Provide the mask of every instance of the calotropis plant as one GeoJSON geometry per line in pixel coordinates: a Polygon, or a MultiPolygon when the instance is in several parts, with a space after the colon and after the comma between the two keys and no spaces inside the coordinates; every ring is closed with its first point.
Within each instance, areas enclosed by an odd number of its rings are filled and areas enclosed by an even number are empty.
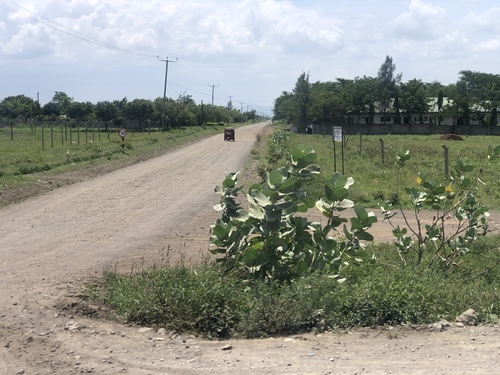
{"type": "Polygon", "coordinates": [[[316,202],[308,198],[307,192],[301,188],[302,181],[321,171],[315,163],[316,155],[313,149],[302,145],[290,147],[290,161],[286,166],[266,173],[263,182],[252,185],[247,191],[245,208],[238,201],[238,196],[242,188],[237,187],[237,173],[228,174],[221,186],[216,187],[215,191],[221,196],[220,201],[214,208],[222,213],[221,217],[212,227],[212,254],[224,255],[217,260],[222,263],[227,271],[240,272],[244,277],[271,280],[292,280],[319,269],[341,279],[339,275],[341,268],[353,262],[371,260],[371,256],[364,250],[363,241],[372,241],[373,237],[366,231],[377,220],[374,215],[361,208],[354,209],[355,217],[351,218],[349,227],[345,224],[350,221],[340,216],[341,211],[354,206],[353,202],[348,199],[348,190],[354,181],[337,173],[325,182],[325,196],[316,202]],[[310,221],[302,215],[314,207],[318,208],[327,219],[326,225],[310,221]],[[342,232],[337,230],[343,224],[342,232]]]}
{"type": "MultiPolygon", "coordinates": [[[[416,179],[417,187],[405,188],[413,207],[412,212],[415,224],[410,224],[409,216],[403,209],[401,205],[393,202],[386,202],[382,207],[384,219],[388,221],[393,228],[396,246],[403,264],[406,265],[409,253],[414,253],[416,265],[420,265],[424,262],[429,268],[438,263],[444,272],[459,264],[459,259],[470,251],[469,246],[479,235],[487,233],[487,225],[488,209],[479,202],[476,193],[479,184],[485,184],[480,178],[482,170],[476,172],[473,165],[457,157],[449,178],[443,181],[432,179],[419,172],[416,179]],[[392,211],[395,207],[404,219],[406,227],[394,226],[390,219],[397,214],[392,211]],[[435,211],[434,217],[428,222],[423,222],[420,214],[423,209],[435,211]]],[[[397,165],[402,168],[410,158],[410,152],[406,149],[400,149],[397,155],[397,165]]],[[[488,151],[488,159],[492,160],[500,157],[500,146],[494,147],[489,146],[488,151]]]]}

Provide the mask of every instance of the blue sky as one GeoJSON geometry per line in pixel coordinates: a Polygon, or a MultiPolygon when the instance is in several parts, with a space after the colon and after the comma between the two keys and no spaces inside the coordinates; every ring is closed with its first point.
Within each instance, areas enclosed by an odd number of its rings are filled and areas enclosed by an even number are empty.
{"type": "Polygon", "coordinates": [[[375,77],[386,56],[391,56],[404,82],[416,78],[427,82],[456,83],[461,69],[499,74],[500,42],[500,2],[496,0],[237,0],[28,0],[0,0],[0,100],[8,96],[22,94],[40,100],[42,105],[50,101],[56,91],[63,91],[77,101],[92,101],[162,97],[166,65],[156,58],[178,60],[169,64],[167,96],[175,98],[182,94],[190,95],[198,102],[210,103],[214,84],[215,105],[226,105],[231,96],[234,107],[270,113],[274,100],[284,91],[291,91],[302,71],[310,74],[310,81],[332,81],[338,78],[352,79],[363,75],[375,77]]]}

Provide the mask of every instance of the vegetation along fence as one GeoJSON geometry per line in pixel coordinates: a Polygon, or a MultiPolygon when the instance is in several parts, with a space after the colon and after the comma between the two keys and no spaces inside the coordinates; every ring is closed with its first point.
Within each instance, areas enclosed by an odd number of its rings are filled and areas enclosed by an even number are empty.
{"type": "MultiPolygon", "coordinates": [[[[11,140],[15,140],[16,136],[25,135],[29,133],[39,140],[41,149],[52,148],[58,144],[62,146],[69,145],[76,145],[100,142],[104,136],[108,141],[114,133],[118,133],[121,128],[126,128],[134,132],[138,129],[131,123],[126,123],[118,127],[115,125],[102,121],[92,120],[78,122],[59,120],[61,121],[30,121],[22,124],[13,122],[0,122],[0,132],[9,136],[11,140]]],[[[157,130],[157,129],[149,126],[144,130],[148,132],[157,130]]]]}
{"type": "MultiPolygon", "coordinates": [[[[347,125],[343,125],[343,134],[350,135],[360,134],[365,135],[383,135],[387,134],[402,135],[408,134],[415,135],[449,134],[468,135],[491,135],[500,136],[500,126],[466,125],[446,125],[424,124],[364,124],[362,125],[351,124],[347,125]]],[[[331,135],[333,131],[333,125],[312,125],[313,134],[327,134],[331,135]]]]}

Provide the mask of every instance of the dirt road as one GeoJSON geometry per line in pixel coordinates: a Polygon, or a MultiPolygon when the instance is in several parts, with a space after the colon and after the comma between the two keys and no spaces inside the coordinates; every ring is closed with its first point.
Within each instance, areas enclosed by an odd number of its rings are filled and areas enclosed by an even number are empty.
{"type": "Polygon", "coordinates": [[[153,159],[144,161],[110,173],[52,191],[40,196],[0,209],[0,374],[165,374],[246,373],[251,374],[416,373],[493,373],[500,368],[500,332],[498,327],[449,328],[446,332],[360,330],[346,334],[305,335],[300,337],[212,342],[193,337],[160,332],[144,327],[125,326],[74,314],[72,310],[78,299],[83,280],[100,275],[104,268],[119,267],[125,270],[134,263],[158,259],[170,247],[174,257],[181,252],[194,258],[208,248],[208,231],[217,216],[212,207],[217,200],[212,187],[221,183],[226,172],[241,170],[258,134],[266,125],[262,123],[237,129],[235,142],[224,142],[221,134],[153,159]]]}

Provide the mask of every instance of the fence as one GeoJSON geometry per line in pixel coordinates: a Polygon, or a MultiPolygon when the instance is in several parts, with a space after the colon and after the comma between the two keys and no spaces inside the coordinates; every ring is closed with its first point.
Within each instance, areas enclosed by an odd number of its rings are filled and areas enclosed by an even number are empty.
{"type": "MultiPolygon", "coordinates": [[[[447,134],[468,135],[491,135],[500,136],[500,126],[468,125],[446,125],[424,124],[371,124],[364,124],[362,125],[350,124],[348,125],[343,125],[343,130],[346,135],[354,135],[358,134],[367,135],[384,135],[388,134],[401,135],[407,134],[416,135],[447,134]]],[[[332,135],[333,125],[312,125],[313,134],[321,134],[332,135]]]]}
{"type": "MultiPolygon", "coordinates": [[[[92,120],[79,122],[60,120],[58,121],[28,121],[23,123],[5,122],[0,122],[0,129],[13,140],[16,138],[16,134],[20,135],[20,127],[23,134],[27,132],[40,137],[42,149],[53,148],[56,142],[62,146],[76,144],[101,142],[102,137],[106,137],[108,141],[114,133],[118,134],[121,128],[126,128],[133,134],[137,131],[141,131],[140,127],[137,126],[137,122],[127,122],[121,126],[117,126],[103,121],[92,120]]],[[[142,126],[142,131],[146,131],[150,132],[157,129],[151,127],[152,123],[146,123],[147,127],[142,126]]]]}

